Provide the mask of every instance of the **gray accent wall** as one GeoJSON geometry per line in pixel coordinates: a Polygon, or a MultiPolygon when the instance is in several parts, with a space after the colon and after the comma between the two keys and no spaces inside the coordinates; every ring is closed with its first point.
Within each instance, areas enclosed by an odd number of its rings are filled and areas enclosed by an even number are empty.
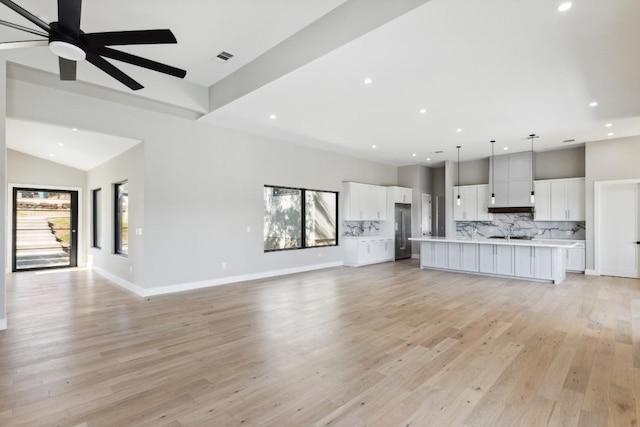
{"type": "Polygon", "coordinates": [[[556,179],[585,177],[585,147],[578,147],[569,149],[551,151],[535,152],[535,170],[534,179],[539,180],[556,179]]]}
{"type": "MultiPolygon", "coordinates": [[[[472,185],[487,184],[489,181],[489,158],[476,160],[460,162],[460,177],[459,175],[460,182],[455,185],[472,185]]],[[[456,181],[457,183],[457,176],[456,181]]]]}
{"type": "Polygon", "coordinates": [[[586,223],[586,266],[587,270],[595,269],[594,252],[595,245],[594,236],[594,183],[601,181],[634,180],[640,179],[640,168],[639,164],[640,154],[640,136],[604,140],[586,143],[585,159],[586,223]]]}
{"type": "MultiPolygon", "coordinates": [[[[412,236],[420,236],[422,228],[421,220],[422,218],[422,194],[432,194],[432,188],[433,176],[432,169],[428,167],[420,165],[411,165],[398,168],[398,185],[402,187],[412,188],[412,236]]],[[[418,242],[412,242],[412,255],[418,255],[420,246],[418,242]]]]}
{"type": "Polygon", "coordinates": [[[52,89],[25,81],[9,80],[9,110],[12,117],[128,137],[143,141],[144,145],[133,149],[143,151],[121,161],[128,164],[125,176],[116,174],[118,166],[110,161],[103,170],[89,171],[89,189],[118,177],[132,180],[136,173],[144,175],[143,199],[136,202],[136,211],[143,217],[131,221],[131,229],[142,228],[142,235],[131,236],[130,256],[116,266],[99,261],[110,273],[143,289],[180,286],[246,276],[339,264],[343,259],[341,246],[269,253],[263,253],[263,185],[274,185],[340,191],[342,182],[353,181],[382,185],[397,185],[397,168],[302,146],[221,128],[199,121],[188,120],[52,89]]]}

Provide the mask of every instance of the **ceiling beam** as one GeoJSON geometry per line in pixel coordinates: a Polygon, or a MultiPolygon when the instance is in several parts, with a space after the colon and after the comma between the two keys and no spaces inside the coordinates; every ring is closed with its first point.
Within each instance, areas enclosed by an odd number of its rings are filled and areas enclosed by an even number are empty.
{"type": "Polygon", "coordinates": [[[220,81],[209,87],[209,111],[212,112],[301,67],[428,2],[429,0],[348,0],[341,5],[220,81]]]}

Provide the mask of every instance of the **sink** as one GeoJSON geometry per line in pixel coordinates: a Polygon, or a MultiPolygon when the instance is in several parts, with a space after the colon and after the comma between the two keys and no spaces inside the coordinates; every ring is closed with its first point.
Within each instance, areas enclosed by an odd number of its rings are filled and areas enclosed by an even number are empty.
{"type": "MultiPolygon", "coordinates": [[[[532,237],[528,236],[511,236],[510,240],[511,239],[516,240],[532,240],[532,237]]],[[[488,239],[507,239],[507,236],[489,236],[488,239]]]]}

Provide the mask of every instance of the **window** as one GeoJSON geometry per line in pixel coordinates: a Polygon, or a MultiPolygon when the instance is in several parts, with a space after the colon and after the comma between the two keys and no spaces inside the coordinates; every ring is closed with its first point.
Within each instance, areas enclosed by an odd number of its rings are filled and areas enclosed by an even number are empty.
{"type": "Polygon", "coordinates": [[[322,191],[270,186],[264,186],[264,251],[272,251],[337,245],[337,192],[322,191]]]}
{"type": "Polygon", "coordinates": [[[120,183],[115,184],[114,188],[115,200],[115,254],[128,255],[128,182],[125,181],[120,183]]]}
{"type": "Polygon", "coordinates": [[[92,192],[92,247],[97,248],[101,248],[101,199],[102,195],[101,193],[101,189],[93,189],[92,192]]]}

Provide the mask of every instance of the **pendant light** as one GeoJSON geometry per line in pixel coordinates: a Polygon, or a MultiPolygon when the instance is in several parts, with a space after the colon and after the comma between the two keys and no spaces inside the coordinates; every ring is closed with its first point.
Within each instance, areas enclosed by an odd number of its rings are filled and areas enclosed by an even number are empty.
{"type": "Polygon", "coordinates": [[[534,157],[533,144],[533,140],[539,137],[534,134],[530,134],[529,137],[531,140],[531,186],[530,201],[533,205],[535,202],[535,197],[533,180],[534,170],[534,157]]]}
{"type": "Polygon", "coordinates": [[[495,165],[494,164],[494,146],[496,141],[492,139],[491,144],[492,149],[491,162],[491,180],[492,184],[491,203],[493,205],[495,205],[495,188],[494,169],[495,165]]]}
{"type": "Polygon", "coordinates": [[[458,159],[457,166],[457,182],[458,190],[457,201],[457,205],[460,206],[461,205],[460,190],[459,185],[460,187],[460,150],[461,146],[456,146],[457,150],[457,161],[458,159]]]}

